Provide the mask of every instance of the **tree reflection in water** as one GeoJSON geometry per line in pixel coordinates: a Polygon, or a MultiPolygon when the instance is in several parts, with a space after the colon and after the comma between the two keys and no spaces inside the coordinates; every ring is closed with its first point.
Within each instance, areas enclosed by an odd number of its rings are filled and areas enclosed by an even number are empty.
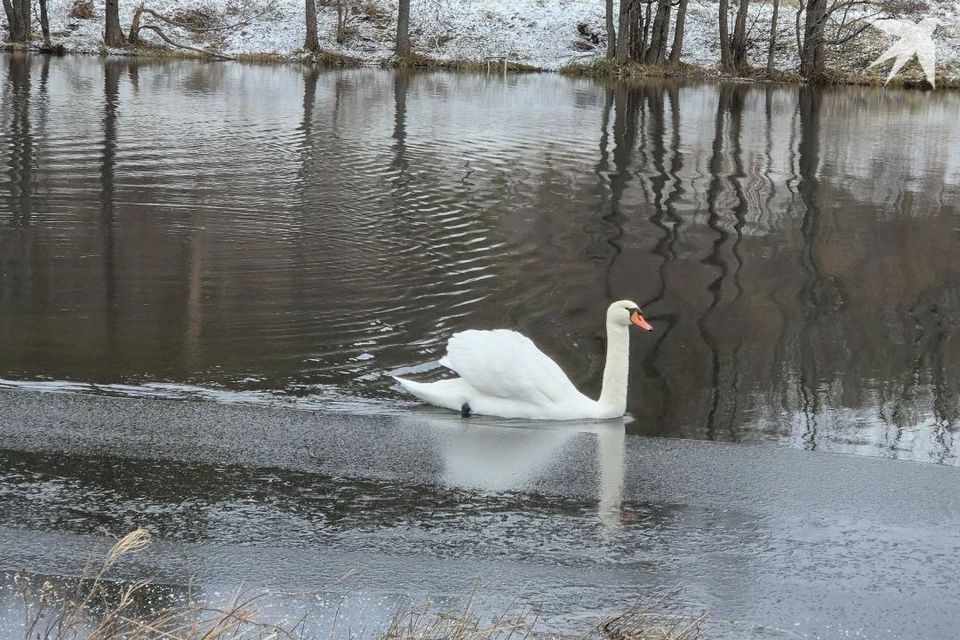
{"type": "Polygon", "coordinates": [[[958,417],[960,286],[957,206],[960,190],[959,98],[953,94],[667,82],[605,83],[543,75],[506,77],[258,67],[5,56],[0,67],[0,192],[8,206],[0,215],[0,377],[119,383],[166,381],[302,395],[332,386],[344,394],[395,397],[387,374],[437,358],[451,331],[508,326],[527,333],[587,391],[597,394],[604,350],[598,315],[611,298],[636,298],[652,318],[656,332],[634,342],[629,433],[735,441],[772,440],[799,447],[845,451],[957,464],[953,440],[958,417]],[[103,105],[57,118],[67,104],[103,105]]]}

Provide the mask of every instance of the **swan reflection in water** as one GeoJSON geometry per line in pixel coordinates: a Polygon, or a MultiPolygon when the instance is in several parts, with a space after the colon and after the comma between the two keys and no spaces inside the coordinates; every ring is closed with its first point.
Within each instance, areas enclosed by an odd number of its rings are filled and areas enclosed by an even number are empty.
{"type": "Polygon", "coordinates": [[[624,484],[625,419],[571,423],[518,422],[507,426],[482,419],[471,418],[467,420],[437,420],[448,426],[458,423],[456,436],[444,440],[440,453],[443,461],[442,483],[452,486],[490,491],[515,491],[567,495],[574,493],[597,499],[599,520],[604,529],[619,528],[624,484]]]}

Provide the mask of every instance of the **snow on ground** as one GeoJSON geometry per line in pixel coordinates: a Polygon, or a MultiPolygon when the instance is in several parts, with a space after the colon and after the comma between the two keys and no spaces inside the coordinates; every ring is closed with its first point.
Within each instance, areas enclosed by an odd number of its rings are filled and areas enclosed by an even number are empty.
{"type": "MultiPolygon", "coordinates": [[[[411,0],[411,35],[415,51],[436,59],[478,61],[502,57],[552,71],[572,61],[588,62],[605,52],[604,5],[600,0],[411,0]]],[[[216,26],[240,25],[208,34],[204,40],[191,40],[190,34],[145,15],[145,23],[155,23],[177,41],[200,47],[211,45],[225,54],[274,54],[294,59],[300,56],[305,33],[304,0],[144,0],[147,8],[166,16],[184,19],[206,17],[216,26]]],[[[397,10],[397,0],[346,0],[351,7],[346,27],[347,37],[342,45],[335,42],[336,6],[318,6],[318,29],[322,49],[375,63],[391,57],[397,10]]],[[[96,0],[93,18],[70,17],[74,3],[91,0],[48,0],[53,38],[69,51],[94,52],[101,50],[104,2],[96,0]]],[[[708,68],[716,67],[720,54],[717,39],[717,4],[712,0],[690,0],[682,61],[708,68]]],[[[898,16],[917,21],[931,14],[943,23],[935,34],[938,70],[945,77],[960,77],[960,3],[953,0],[929,0],[929,10],[922,14],[898,16]]],[[[870,28],[853,42],[858,46],[834,54],[830,64],[851,71],[864,68],[895,40],[870,28]]],[[[796,6],[785,1],[780,11],[776,65],[779,70],[795,71],[798,67],[795,27],[796,6]]],[[[765,66],[771,11],[770,3],[754,1],[749,21],[751,38],[749,53],[753,65],[765,66]]],[[[120,0],[121,25],[128,30],[136,5],[133,0],[120,0]]],[[[142,31],[142,39],[161,44],[156,35],[142,31]]],[[[876,72],[886,74],[889,63],[876,72]]]]}

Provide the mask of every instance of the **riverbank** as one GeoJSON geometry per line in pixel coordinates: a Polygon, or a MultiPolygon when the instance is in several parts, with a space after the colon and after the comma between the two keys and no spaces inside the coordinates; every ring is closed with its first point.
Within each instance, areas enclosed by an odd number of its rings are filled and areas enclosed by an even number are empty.
{"type": "MultiPolygon", "coordinates": [[[[102,47],[103,7],[88,0],[49,0],[52,45],[62,52],[151,55],[198,55],[203,50],[214,56],[253,61],[290,61],[350,65],[417,66],[490,70],[506,68],[511,71],[559,71],[595,75],[669,75],[718,77],[717,6],[716,2],[691,3],[688,9],[681,64],[665,68],[640,65],[617,69],[604,60],[606,44],[603,3],[584,0],[435,0],[411,3],[411,36],[415,57],[398,61],[392,53],[397,9],[395,0],[370,0],[349,10],[341,26],[342,42],[337,42],[337,7],[317,6],[320,53],[304,53],[305,24],[302,0],[147,0],[141,22],[162,31],[140,31],[141,46],[134,50],[107,50],[102,47]]],[[[882,84],[892,62],[866,69],[895,39],[871,27],[855,38],[828,51],[827,65],[839,83],[882,84]]],[[[942,22],[935,35],[938,87],[960,86],[960,3],[934,2],[921,14],[900,16],[915,21],[931,16],[942,22]]],[[[780,11],[772,80],[800,81],[795,24],[796,6],[786,5],[780,11]]],[[[750,9],[748,59],[753,70],[746,77],[765,79],[771,10],[767,4],[750,9]]],[[[890,84],[922,84],[923,74],[914,58],[890,84]]],[[[120,1],[120,21],[126,33],[133,21],[137,3],[120,1]]]]}

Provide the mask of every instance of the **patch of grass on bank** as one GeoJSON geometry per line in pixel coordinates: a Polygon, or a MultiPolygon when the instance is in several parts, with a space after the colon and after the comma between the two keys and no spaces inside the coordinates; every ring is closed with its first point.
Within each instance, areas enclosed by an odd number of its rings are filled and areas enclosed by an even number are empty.
{"type": "Polygon", "coordinates": [[[558,72],[567,75],[597,77],[628,78],[650,77],[655,78],[719,78],[720,74],[714,70],[684,63],[653,65],[630,61],[621,65],[606,58],[596,58],[587,63],[575,61],[561,67],[558,72]]]}
{"type": "MultiPolygon", "coordinates": [[[[152,539],[146,529],[138,528],[117,541],[98,564],[89,559],[81,576],[71,587],[55,586],[46,581],[39,585],[25,569],[14,576],[14,585],[22,600],[25,640],[40,638],[47,640],[136,640],[305,639],[305,617],[294,621],[270,616],[269,593],[249,595],[239,592],[222,604],[201,603],[191,594],[170,604],[159,604],[151,597],[149,581],[121,584],[106,580],[107,573],[125,556],[146,548],[152,539]]],[[[522,640],[544,637],[535,629],[539,613],[532,607],[514,608],[492,619],[476,614],[471,596],[449,607],[439,610],[431,601],[399,610],[384,629],[374,636],[380,640],[522,640]]],[[[706,615],[689,616],[666,613],[666,600],[677,594],[675,589],[663,596],[637,604],[623,614],[606,619],[581,640],[697,640],[706,615]]],[[[332,628],[327,638],[355,637],[354,630],[332,628]]]]}
{"type": "Polygon", "coordinates": [[[274,65],[286,63],[289,59],[278,53],[244,53],[235,55],[234,60],[239,62],[264,65],[274,65]]]}
{"type": "Polygon", "coordinates": [[[380,66],[384,68],[439,70],[466,72],[487,72],[528,73],[541,72],[541,68],[502,58],[494,58],[487,60],[452,60],[436,59],[417,53],[402,57],[394,57],[381,60],[380,66]]]}
{"type": "MultiPolygon", "coordinates": [[[[359,58],[347,55],[335,51],[319,49],[311,52],[305,52],[301,58],[301,62],[327,67],[359,67],[363,65],[363,61],[359,58]]],[[[284,59],[280,57],[281,61],[284,59]]]]}
{"type": "MultiPolygon", "coordinates": [[[[812,81],[808,81],[795,71],[775,70],[769,75],[764,68],[751,68],[736,76],[725,75],[717,70],[683,63],[677,64],[653,65],[631,62],[620,64],[605,58],[596,58],[589,62],[575,61],[560,68],[558,72],[567,75],[601,78],[683,78],[725,80],[751,80],[798,84],[871,86],[884,86],[890,65],[877,67],[864,71],[852,71],[830,68],[812,81]]],[[[920,89],[931,89],[920,69],[909,69],[893,77],[887,86],[891,88],[920,89]]],[[[960,89],[960,76],[953,69],[942,69],[936,79],[937,89],[960,89]]]]}

